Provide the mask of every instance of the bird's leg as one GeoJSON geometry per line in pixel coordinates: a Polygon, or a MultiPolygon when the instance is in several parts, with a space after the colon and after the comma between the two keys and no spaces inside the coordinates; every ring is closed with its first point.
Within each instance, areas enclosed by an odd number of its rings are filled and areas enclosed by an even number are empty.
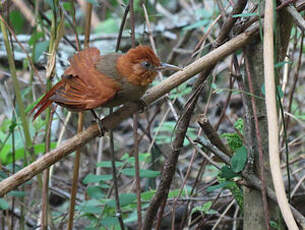
{"type": "Polygon", "coordinates": [[[99,136],[101,137],[104,136],[105,130],[102,124],[101,119],[97,116],[96,112],[92,109],[90,110],[94,117],[98,126],[100,134],[99,136]]]}

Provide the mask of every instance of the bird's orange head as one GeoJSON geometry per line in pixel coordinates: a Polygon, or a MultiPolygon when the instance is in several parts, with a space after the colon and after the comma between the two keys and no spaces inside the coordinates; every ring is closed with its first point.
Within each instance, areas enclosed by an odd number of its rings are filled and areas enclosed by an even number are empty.
{"type": "Polygon", "coordinates": [[[134,48],[130,49],[127,53],[119,57],[117,64],[117,68],[119,72],[122,76],[126,77],[129,82],[135,85],[141,86],[145,87],[151,83],[157,75],[157,72],[163,70],[180,70],[180,68],[172,65],[165,64],[160,62],[160,60],[153,51],[150,47],[141,45],[134,48]]]}

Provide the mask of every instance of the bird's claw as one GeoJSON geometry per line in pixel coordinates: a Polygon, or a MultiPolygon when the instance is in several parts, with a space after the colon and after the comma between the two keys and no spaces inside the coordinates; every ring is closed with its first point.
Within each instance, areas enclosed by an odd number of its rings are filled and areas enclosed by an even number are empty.
{"type": "Polygon", "coordinates": [[[91,112],[93,115],[98,126],[99,132],[100,134],[99,135],[100,137],[104,136],[105,132],[105,128],[104,128],[102,123],[102,119],[100,119],[98,115],[97,115],[93,109],[92,108],[91,112]]]}
{"type": "Polygon", "coordinates": [[[103,120],[99,119],[94,120],[96,121],[99,131],[100,135],[99,133],[99,137],[103,137],[105,133],[105,128],[103,126],[102,121],[103,120]]]}
{"type": "Polygon", "coordinates": [[[144,101],[141,99],[135,102],[138,106],[139,108],[139,113],[143,113],[147,107],[148,106],[145,101],[144,101]]]}

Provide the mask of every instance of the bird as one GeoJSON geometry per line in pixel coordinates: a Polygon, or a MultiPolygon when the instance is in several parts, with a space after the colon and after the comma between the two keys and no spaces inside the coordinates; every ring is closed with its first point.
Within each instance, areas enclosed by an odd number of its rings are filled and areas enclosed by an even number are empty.
{"type": "Polygon", "coordinates": [[[73,112],[79,112],[91,110],[95,118],[98,119],[97,115],[95,114],[94,109],[98,107],[113,107],[132,102],[138,102],[149,86],[156,77],[159,71],[170,70],[178,71],[182,69],[176,66],[161,62],[157,56],[149,46],[141,45],[136,47],[129,49],[127,53],[112,53],[104,55],[100,55],[100,51],[95,47],[90,47],[76,53],[69,59],[70,65],[64,72],[60,81],[53,86],[34,107],[31,112],[34,121],[47,107],[49,107],[53,102],[73,112]]]}

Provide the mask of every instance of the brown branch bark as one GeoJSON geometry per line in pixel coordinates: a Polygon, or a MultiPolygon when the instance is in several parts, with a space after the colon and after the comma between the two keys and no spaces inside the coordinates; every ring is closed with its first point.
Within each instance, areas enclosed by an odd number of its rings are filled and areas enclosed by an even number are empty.
{"type": "Polygon", "coordinates": [[[211,142],[213,144],[220,150],[224,153],[229,156],[231,156],[233,155],[232,151],[229,147],[225,145],[216,131],[211,124],[206,116],[202,114],[199,118],[198,123],[207,137],[211,142]]]}
{"type": "MultiPolygon", "coordinates": [[[[186,67],[181,71],[177,72],[160,83],[159,85],[152,88],[146,93],[142,99],[147,105],[158,99],[171,90],[189,79],[206,68],[208,68],[245,45],[257,34],[258,26],[254,26],[251,30],[244,32],[220,46],[201,58],[186,67]]],[[[98,127],[96,124],[91,126],[86,130],[65,141],[62,145],[46,154],[34,162],[8,178],[0,182],[0,197],[4,195],[15,188],[19,185],[27,181],[50,166],[69,154],[79,147],[84,145],[100,134],[98,127]]],[[[103,126],[107,129],[113,129],[122,121],[127,118],[140,109],[138,104],[128,104],[119,109],[110,116],[108,116],[102,120],[103,126]]]]}

